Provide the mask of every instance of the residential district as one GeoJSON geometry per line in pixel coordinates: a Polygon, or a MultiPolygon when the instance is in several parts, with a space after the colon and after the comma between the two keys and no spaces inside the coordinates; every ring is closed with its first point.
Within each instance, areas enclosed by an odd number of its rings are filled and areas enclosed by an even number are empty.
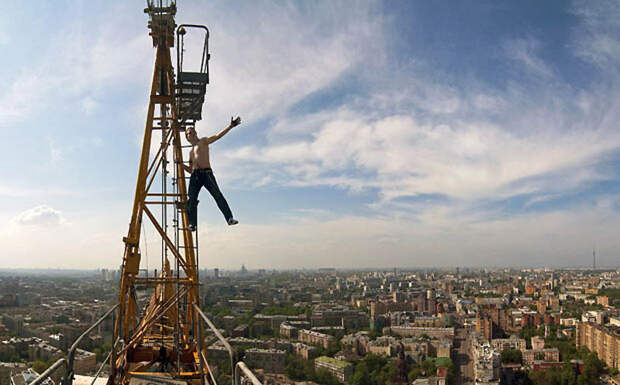
{"type": "MultiPolygon", "coordinates": [[[[327,269],[296,271],[249,271],[244,267],[239,271],[204,270],[200,272],[201,307],[233,348],[236,360],[242,359],[264,384],[407,384],[424,385],[469,384],[620,384],[620,269],[580,269],[576,270],[522,269],[481,270],[477,269],[358,271],[327,269]]],[[[58,359],[64,357],[75,339],[116,303],[119,272],[103,269],[95,272],[0,272],[0,384],[26,385],[58,359]]],[[[91,376],[100,369],[107,371],[106,357],[112,346],[113,319],[108,319],[81,341],[74,363],[75,376],[91,376]]],[[[223,343],[212,333],[207,338],[206,356],[219,384],[231,383],[230,355],[223,343]]],[[[150,289],[144,288],[136,293],[141,304],[150,296],[150,289]]],[[[47,384],[58,383],[62,373],[56,373],[47,384]]]]}

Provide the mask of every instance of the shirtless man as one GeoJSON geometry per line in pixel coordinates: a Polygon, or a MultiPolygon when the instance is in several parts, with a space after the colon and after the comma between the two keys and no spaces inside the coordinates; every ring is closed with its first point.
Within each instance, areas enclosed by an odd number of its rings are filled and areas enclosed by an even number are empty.
{"type": "Polygon", "coordinates": [[[186,138],[193,147],[190,151],[189,161],[190,165],[184,165],[185,170],[191,174],[188,192],[188,201],[187,210],[189,218],[189,226],[191,231],[195,231],[197,223],[197,214],[198,196],[202,185],[210,192],[229,225],[234,225],[238,223],[233,217],[230,209],[224,197],[219,189],[210,164],[209,151],[209,145],[220,139],[234,127],[241,123],[240,116],[235,119],[231,119],[229,126],[217,134],[209,137],[198,138],[197,134],[194,128],[188,128],[185,133],[186,138]]]}

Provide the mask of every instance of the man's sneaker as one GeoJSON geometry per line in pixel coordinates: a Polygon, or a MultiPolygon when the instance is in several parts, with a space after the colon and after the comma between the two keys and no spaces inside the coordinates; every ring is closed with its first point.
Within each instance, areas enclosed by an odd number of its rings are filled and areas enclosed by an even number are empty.
{"type": "Polygon", "coordinates": [[[236,219],[232,218],[231,218],[227,221],[228,223],[228,225],[235,225],[239,223],[236,219]]]}
{"type": "Polygon", "coordinates": [[[189,230],[192,232],[196,231],[196,225],[191,225],[190,223],[189,228],[189,230]]]}

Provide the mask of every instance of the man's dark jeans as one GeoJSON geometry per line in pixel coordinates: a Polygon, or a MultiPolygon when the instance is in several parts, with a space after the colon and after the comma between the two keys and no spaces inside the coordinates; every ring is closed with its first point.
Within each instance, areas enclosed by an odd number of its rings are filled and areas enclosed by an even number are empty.
{"type": "Polygon", "coordinates": [[[198,196],[201,188],[204,186],[214,198],[218,206],[225,218],[227,222],[233,217],[230,209],[218,186],[215,178],[211,169],[199,169],[192,172],[190,179],[188,194],[188,204],[187,208],[190,225],[195,226],[197,225],[197,216],[198,196]]]}

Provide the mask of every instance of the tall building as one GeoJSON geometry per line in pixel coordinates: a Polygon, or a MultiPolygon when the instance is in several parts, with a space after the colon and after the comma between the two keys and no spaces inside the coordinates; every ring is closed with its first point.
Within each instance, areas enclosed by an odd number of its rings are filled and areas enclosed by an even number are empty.
{"type": "Polygon", "coordinates": [[[605,362],[609,367],[619,369],[620,371],[620,327],[609,325],[599,325],[589,322],[578,322],[576,330],[576,342],[577,348],[584,346],[591,351],[596,353],[599,359],[605,362]]]}

